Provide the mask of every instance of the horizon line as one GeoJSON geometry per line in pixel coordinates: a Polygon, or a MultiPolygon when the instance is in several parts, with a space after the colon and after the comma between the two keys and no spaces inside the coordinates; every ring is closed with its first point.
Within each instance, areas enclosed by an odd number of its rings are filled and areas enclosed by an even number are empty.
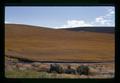
{"type": "Polygon", "coordinates": [[[56,28],[45,26],[35,25],[29,24],[17,23],[3,23],[6,24],[10,24],[17,25],[21,25],[32,26],[38,28],[36,27],[40,28],[40,27],[44,28],[55,29],[65,29],[69,28],[67,29],[72,28],[77,28],[81,27],[85,28],[89,27],[93,28],[91,27],[108,27],[106,28],[111,27],[115,28],[115,26],[85,26],[73,27],[63,27],[65,28],[62,27],[56,28]]]}

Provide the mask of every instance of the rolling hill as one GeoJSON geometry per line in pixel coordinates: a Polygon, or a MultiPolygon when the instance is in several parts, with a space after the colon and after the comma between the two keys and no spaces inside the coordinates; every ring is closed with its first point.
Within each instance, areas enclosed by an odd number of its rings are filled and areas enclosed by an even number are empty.
{"type": "MultiPolygon", "coordinates": [[[[82,32],[65,29],[52,29],[45,27],[39,27],[27,25],[17,24],[5,24],[5,56],[19,58],[34,61],[74,61],[74,62],[87,61],[91,62],[94,61],[102,61],[100,62],[109,61],[114,61],[115,52],[114,48],[115,50],[114,44],[115,46],[114,39],[114,34],[109,33],[104,33],[92,32],[88,30],[82,32]]],[[[89,30],[92,30],[92,26],[91,29],[89,30]]]]}
{"type": "Polygon", "coordinates": [[[76,31],[82,31],[83,32],[84,31],[95,32],[108,33],[114,33],[114,29],[116,28],[113,27],[76,27],[72,28],[65,28],[61,30],[63,30],[76,31]]]}

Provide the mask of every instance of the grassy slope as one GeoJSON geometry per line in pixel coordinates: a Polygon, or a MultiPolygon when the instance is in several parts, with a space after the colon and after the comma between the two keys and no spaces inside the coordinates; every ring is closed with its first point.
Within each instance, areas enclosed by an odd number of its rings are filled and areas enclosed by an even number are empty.
{"type": "Polygon", "coordinates": [[[26,58],[32,60],[39,61],[43,60],[56,61],[107,61],[114,60],[114,34],[101,33],[89,32],[78,32],[63,30],[57,30],[45,28],[34,28],[30,26],[28,26],[22,25],[24,26],[18,25],[6,25],[5,28],[5,54],[7,55],[11,55],[17,57],[21,57],[26,58]]]}

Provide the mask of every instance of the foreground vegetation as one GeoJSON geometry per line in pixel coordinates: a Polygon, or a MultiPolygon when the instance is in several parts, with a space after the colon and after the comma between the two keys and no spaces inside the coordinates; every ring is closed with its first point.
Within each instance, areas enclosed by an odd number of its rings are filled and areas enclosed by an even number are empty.
{"type": "Polygon", "coordinates": [[[62,74],[52,73],[42,72],[32,71],[28,70],[24,71],[14,70],[16,71],[6,71],[5,74],[6,78],[79,78],[79,75],[72,75],[62,74]]]}
{"type": "MultiPolygon", "coordinates": [[[[107,64],[89,64],[88,62],[87,67],[89,67],[89,71],[88,71],[89,73],[87,74],[81,74],[83,70],[86,70],[86,68],[81,66],[82,64],[70,64],[72,63],[68,64],[61,63],[54,65],[56,64],[51,65],[50,63],[44,63],[32,62],[34,63],[20,62],[19,60],[11,58],[5,57],[5,77],[8,78],[108,78],[106,79],[111,78],[115,77],[114,76],[114,65],[113,63],[107,64]],[[77,68],[80,68],[78,67],[82,68],[82,70],[80,69],[77,70],[77,68]],[[69,66],[71,65],[71,67],[69,66]]],[[[87,71],[84,72],[88,73],[87,72],[87,71]]]]}
{"type": "Polygon", "coordinates": [[[103,79],[107,79],[105,78],[109,79],[107,78],[113,78],[113,77],[105,75],[94,75],[96,76],[88,75],[89,76],[84,75],[80,75],[66,74],[61,74],[53,73],[41,72],[26,70],[28,71],[22,71],[16,70],[14,71],[6,71],[5,73],[5,77],[8,78],[34,78],[47,79],[45,78],[50,79],[67,79],[65,78],[73,79],[77,79],[82,78],[82,79],[86,78],[90,79],[90,78],[94,79],[92,78],[103,79]]]}

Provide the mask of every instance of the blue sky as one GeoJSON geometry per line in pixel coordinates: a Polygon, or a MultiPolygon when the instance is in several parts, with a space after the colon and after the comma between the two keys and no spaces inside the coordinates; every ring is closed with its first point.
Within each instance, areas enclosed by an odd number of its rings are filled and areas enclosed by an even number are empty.
{"type": "Polygon", "coordinates": [[[29,25],[42,26],[54,28],[67,28],[74,27],[93,26],[110,26],[114,27],[115,25],[115,8],[111,6],[73,6],[75,7],[69,6],[36,6],[32,7],[26,6],[28,7],[20,6],[6,6],[5,9],[5,23],[25,24],[29,25]]]}

